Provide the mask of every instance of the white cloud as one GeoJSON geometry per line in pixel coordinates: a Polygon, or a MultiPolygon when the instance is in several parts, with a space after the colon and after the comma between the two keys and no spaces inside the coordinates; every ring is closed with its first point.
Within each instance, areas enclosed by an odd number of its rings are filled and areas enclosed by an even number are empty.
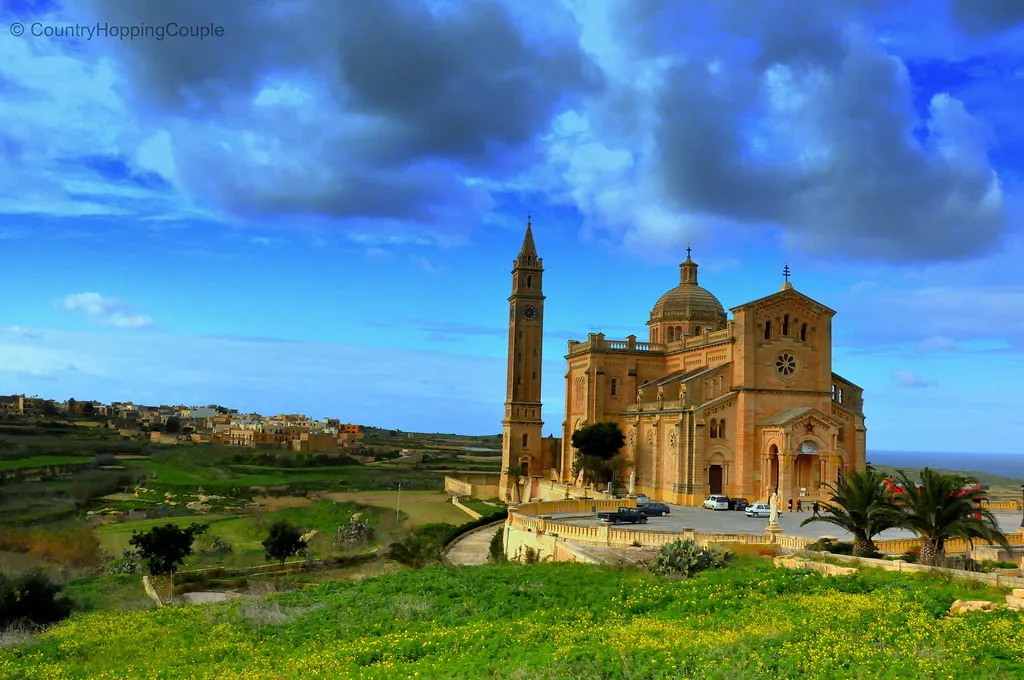
{"type": "Polygon", "coordinates": [[[916,349],[920,353],[937,352],[954,352],[959,349],[958,344],[951,338],[936,335],[929,337],[917,344],[916,349]]]}
{"type": "Polygon", "coordinates": [[[68,295],[62,301],[57,304],[58,308],[70,311],[82,311],[90,321],[103,325],[125,329],[138,329],[154,326],[155,322],[147,315],[132,313],[129,307],[121,301],[113,298],[106,298],[96,292],[87,292],[68,295]]]}
{"type": "Polygon", "coordinates": [[[920,388],[936,386],[938,383],[933,380],[924,380],[912,372],[907,370],[897,370],[892,373],[892,377],[898,386],[906,388],[920,388]]]}

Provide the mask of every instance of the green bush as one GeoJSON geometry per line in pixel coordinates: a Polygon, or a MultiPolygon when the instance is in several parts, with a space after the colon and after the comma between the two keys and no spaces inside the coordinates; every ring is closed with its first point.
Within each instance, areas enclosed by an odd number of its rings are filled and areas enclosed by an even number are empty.
{"type": "Polygon", "coordinates": [[[489,543],[489,561],[493,563],[499,563],[507,561],[504,551],[503,541],[504,527],[502,526],[497,531],[489,543]]]}
{"type": "Polygon", "coordinates": [[[852,555],[853,551],[853,543],[849,542],[837,541],[829,537],[825,537],[814,542],[807,544],[806,549],[812,551],[817,551],[828,552],[840,555],[852,555]]]}
{"type": "Polygon", "coordinates": [[[18,623],[29,623],[37,625],[46,625],[63,619],[71,613],[72,604],[62,593],[62,587],[54,583],[41,572],[35,571],[11,576],[0,573],[0,630],[18,623]]]}
{"type": "Polygon", "coordinates": [[[688,578],[701,571],[727,566],[733,557],[730,552],[711,548],[704,548],[699,546],[691,540],[677,540],[672,543],[662,546],[652,566],[654,572],[662,575],[688,578]]]}

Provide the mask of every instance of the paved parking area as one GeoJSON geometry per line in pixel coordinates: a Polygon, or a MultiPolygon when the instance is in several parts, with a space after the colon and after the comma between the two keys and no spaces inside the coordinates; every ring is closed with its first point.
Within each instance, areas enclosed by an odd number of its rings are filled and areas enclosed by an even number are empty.
{"type": "MultiPolygon", "coordinates": [[[[696,507],[671,505],[671,514],[666,517],[651,517],[646,525],[621,525],[616,528],[625,529],[632,528],[657,531],[678,532],[691,528],[699,531],[731,533],[763,533],[769,521],[765,518],[751,518],[738,511],[712,511],[696,507]]],[[[819,521],[801,528],[800,523],[812,515],[811,511],[795,512],[779,512],[779,522],[785,534],[816,538],[824,536],[833,536],[847,541],[851,536],[836,526],[819,521]]],[[[994,512],[1001,529],[1008,534],[1015,533],[1021,522],[1021,513],[1007,512],[994,512]]],[[[580,526],[598,526],[596,516],[582,516],[578,515],[552,515],[552,520],[580,526]]],[[[912,532],[901,530],[888,530],[875,538],[887,539],[915,536],[912,532]]]]}

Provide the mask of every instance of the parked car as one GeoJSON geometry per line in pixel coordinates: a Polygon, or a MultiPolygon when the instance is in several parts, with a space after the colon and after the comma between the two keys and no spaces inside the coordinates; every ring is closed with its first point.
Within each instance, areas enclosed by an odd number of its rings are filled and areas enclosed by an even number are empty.
{"type": "Polygon", "coordinates": [[[703,502],[703,506],[705,509],[718,510],[729,510],[729,498],[724,495],[711,495],[703,502]]]}
{"type": "Polygon", "coordinates": [[[746,517],[769,517],[771,510],[769,504],[757,503],[748,506],[745,510],[746,517]]]}
{"type": "Polygon", "coordinates": [[[729,509],[737,511],[744,511],[749,505],[748,499],[743,498],[729,498],[729,509]]]}
{"type": "Polygon", "coordinates": [[[646,516],[666,516],[670,513],[670,509],[667,504],[655,502],[652,502],[638,507],[646,516]]]}
{"type": "Polygon", "coordinates": [[[651,499],[647,495],[643,494],[638,494],[636,497],[636,503],[638,507],[646,505],[651,503],[651,499]]]}
{"type": "Polygon", "coordinates": [[[634,523],[646,524],[648,520],[647,515],[641,510],[637,508],[627,507],[621,507],[613,512],[598,512],[597,517],[598,521],[609,523],[616,525],[624,523],[634,523]]]}

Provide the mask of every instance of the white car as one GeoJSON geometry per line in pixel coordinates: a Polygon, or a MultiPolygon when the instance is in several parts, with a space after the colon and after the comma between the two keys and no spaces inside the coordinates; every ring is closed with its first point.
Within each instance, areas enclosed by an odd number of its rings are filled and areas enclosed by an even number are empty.
{"type": "Polygon", "coordinates": [[[723,495],[711,495],[703,502],[703,506],[705,509],[718,510],[729,510],[729,500],[727,496],[723,495]]]}
{"type": "Polygon", "coordinates": [[[748,517],[769,517],[771,512],[770,505],[761,503],[753,504],[747,507],[744,514],[748,517]]]}
{"type": "Polygon", "coordinates": [[[636,497],[636,506],[642,506],[651,503],[651,499],[647,495],[643,494],[638,494],[636,497]]]}

